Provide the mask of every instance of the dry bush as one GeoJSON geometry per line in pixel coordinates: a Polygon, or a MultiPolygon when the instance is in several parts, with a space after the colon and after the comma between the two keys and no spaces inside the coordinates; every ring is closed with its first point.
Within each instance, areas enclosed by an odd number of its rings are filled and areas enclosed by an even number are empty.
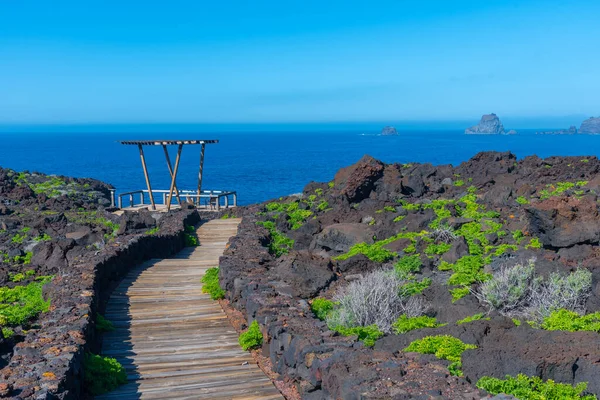
{"type": "Polygon", "coordinates": [[[342,326],[347,327],[377,325],[381,331],[388,333],[392,331],[392,324],[402,313],[411,316],[418,316],[423,314],[427,307],[424,301],[418,295],[406,298],[400,295],[400,287],[406,282],[399,278],[392,269],[371,272],[362,279],[351,283],[337,292],[333,299],[339,304],[334,311],[327,317],[328,326],[342,326]]]}
{"type": "Polygon", "coordinates": [[[504,315],[515,317],[522,317],[540,322],[555,310],[564,309],[581,313],[585,311],[585,303],[591,292],[592,276],[591,272],[582,268],[566,275],[552,272],[546,280],[535,276],[535,259],[531,259],[526,263],[519,263],[501,268],[492,279],[480,285],[475,294],[480,301],[491,309],[495,309],[504,315]]]}
{"type": "Polygon", "coordinates": [[[454,231],[450,227],[446,226],[441,226],[432,231],[429,235],[437,244],[441,242],[446,243],[450,243],[458,237],[454,231]]]}

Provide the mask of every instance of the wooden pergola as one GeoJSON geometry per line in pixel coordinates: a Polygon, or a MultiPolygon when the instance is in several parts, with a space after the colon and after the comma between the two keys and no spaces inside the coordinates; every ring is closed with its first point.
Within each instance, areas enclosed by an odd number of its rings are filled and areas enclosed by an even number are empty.
{"type": "Polygon", "coordinates": [[[200,201],[202,183],[205,148],[205,144],[216,144],[219,140],[143,140],[141,141],[121,141],[120,143],[124,145],[137,145],[139,150],[143,170],[147,186],[152,209],[156,211],[156,207],[146,163],[143,146],[162,146],[165,154],[168,170],[171,178],[171,182],[168,194],[168,198],[166,206],[169,212],[173,195],[174,193],[179,204],[182,205],[179,191],[177,187],[176,181],[183,145],[201,145],[199,170],[198,174],[197,201],[200,201]],[[171,164],[168,148],[171,145],[178,145],[177,154],[174,165],[171,164]]]}

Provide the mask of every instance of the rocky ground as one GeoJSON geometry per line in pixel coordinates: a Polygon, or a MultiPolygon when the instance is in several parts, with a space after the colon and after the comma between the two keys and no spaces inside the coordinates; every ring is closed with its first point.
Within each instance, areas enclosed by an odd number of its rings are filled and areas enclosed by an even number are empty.
{"type": "Polygon", "coordinates": [[[195,210],[184,210],[163,214],[145,211],[115,215],[110,208],[110,186],[92,179],[75,179],[66,177],[14,171],[0,168],[0,326],[0,397],[24,399],[79,398],[83,396],[83,352],[99,350],[94,324],[111,290],[130,267],[151,257],[164,257],[181,249],[184,245],[184,223],[196,224],[199,217],[195,210]]]}
{"type": "Polygon", "coordinates": [[[512,153],[481,153],[458,166],[422,164],[385,164],[367,156],[355,164],[339,171],[330,183],[308,183],[302,194],[238,210],[245,218],[220,263],[220,279],[230,305],[244,314],[248,323],[257,319],[265,337],[262,353],[271,359],[272,368],[282,381],[294,382],[302,399],[397,399],[420,398],[478,399],[489,395],[474,385],[483,376],[501,377],[522,373],[569,384],[588,382],[587,392],[600,395],[600,315],[592,315],[600,310],[600,219],[597,212],[600,190],[600,163],[596,157],[528,157],[519,161],[512,153]],[[391,290],[402,292],[398,309],[385,310],[380,306],[390,300],[388,294],[352,307],[371,307],[377,315],[362,322],[344,315],[346,304],[380,270],[400,285],[391,290]],[[415,340],[438,335],[450,335],[475,348],[464,350],[458,364],[437,356],[405,350],[415,340]],[[402,330],[396,318],[426,316],[435,325],[402,330]],[[372,325],[375,320],[380,332],[370,344],[361,330],[341,329],[372,325]],[[320,313],[315,299],[334,300],[326,312],[320,313]],[[510,294],[512,303],[492,298],[490,293],[510,294]],[[569,322],[592,313],[584,325],[573,327],[569,322]]]}

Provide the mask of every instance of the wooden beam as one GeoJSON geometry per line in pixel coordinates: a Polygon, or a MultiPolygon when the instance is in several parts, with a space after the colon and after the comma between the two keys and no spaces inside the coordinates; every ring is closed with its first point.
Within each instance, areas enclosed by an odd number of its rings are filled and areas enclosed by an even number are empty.
{"type": "Polygon", "coordinates": [[[142,144],[138,144],[143,170],[147,186],[152,207],[153,210],[156,210],[156,208],[153,195],[150,181],[145,160],[145,158],[142,144]]]}
{"type": "MultiPolygon", "coordinates": [[[[167,145],[163,144],[162,148],[163,147],[167,163],[168,168],[171,178],[173,178],[173,170],[171,164],[170,157],[168,151],[167,145]]],[[[180,194],[178,190],[177,185],[175,185],[174,188],[176,197],[178,201],[179,205],[183,205],[180,198],[180,194]]]]}
{"type": "Polygon", "coordinates": [[[170,189],[169,188],[169,193],[167,207],[167,211],[170,211],[171,204],[173,192],[176,183],[176,179],[181,155],[183,144],[179,144],[178,149],[177,155],[173,172],[170,189]]]}
{"type": "MultiPolygon", "coordinates": [[[[201,193],[201,192],[203,173],[203,168],[205,152],[205,143],[202,143],[201,145],[200,162],[198,180],[198,184],[197,193],[199,197],[201,193]]],[[[197,198],[198,206],[200,203],[200,197],[197,198]]]]}

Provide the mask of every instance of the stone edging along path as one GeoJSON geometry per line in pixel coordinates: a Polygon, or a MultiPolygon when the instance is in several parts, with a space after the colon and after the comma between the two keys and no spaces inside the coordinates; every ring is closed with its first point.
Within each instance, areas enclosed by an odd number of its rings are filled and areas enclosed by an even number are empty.
{"type": "Polygon", "coordinates": [[[102,312],[104,303],[113,288],[133,266],[151,258],[167,257],[184,248],[184,226],[197,224],[201,218],[196,210],[181,210],[161,218],[159,234],[153,235],[138,235],[119,238],[89,260],[73,266],[62,274],[56,276],[53,281],[45,285],[43,291],[44,297],[51,299],[51,308],[49,312],[42,314],[37,322],[40,328],[30,330],[24,340],[16,345],[9,363],[0,372],[0,386],[4,392],[0,396],[23,399],[78,399],[83,397],[83,362],[85,351],[98,352],[94,318],[97,311],[102,312]]]}
{"type": "Polygon", "coordinates": [[[200,279],[208,268],[217,266],[229,239],[236,234],[240,219],[211,220],[199,227],[196,233],[199,240],[199,247],[184,249],[173,257],[160,260],[151,260],[131,270],[112,294],[106,308],[105,315],[116,327],[115,331],[105,334],[102,349],[102,355],[114,357],[126,368],[128,383],[96,399],[256,399],[284,399],[279,392],[256,364],[251,355],[240,348],[237,335],[219,304],[201,291],[200,279]]]}

